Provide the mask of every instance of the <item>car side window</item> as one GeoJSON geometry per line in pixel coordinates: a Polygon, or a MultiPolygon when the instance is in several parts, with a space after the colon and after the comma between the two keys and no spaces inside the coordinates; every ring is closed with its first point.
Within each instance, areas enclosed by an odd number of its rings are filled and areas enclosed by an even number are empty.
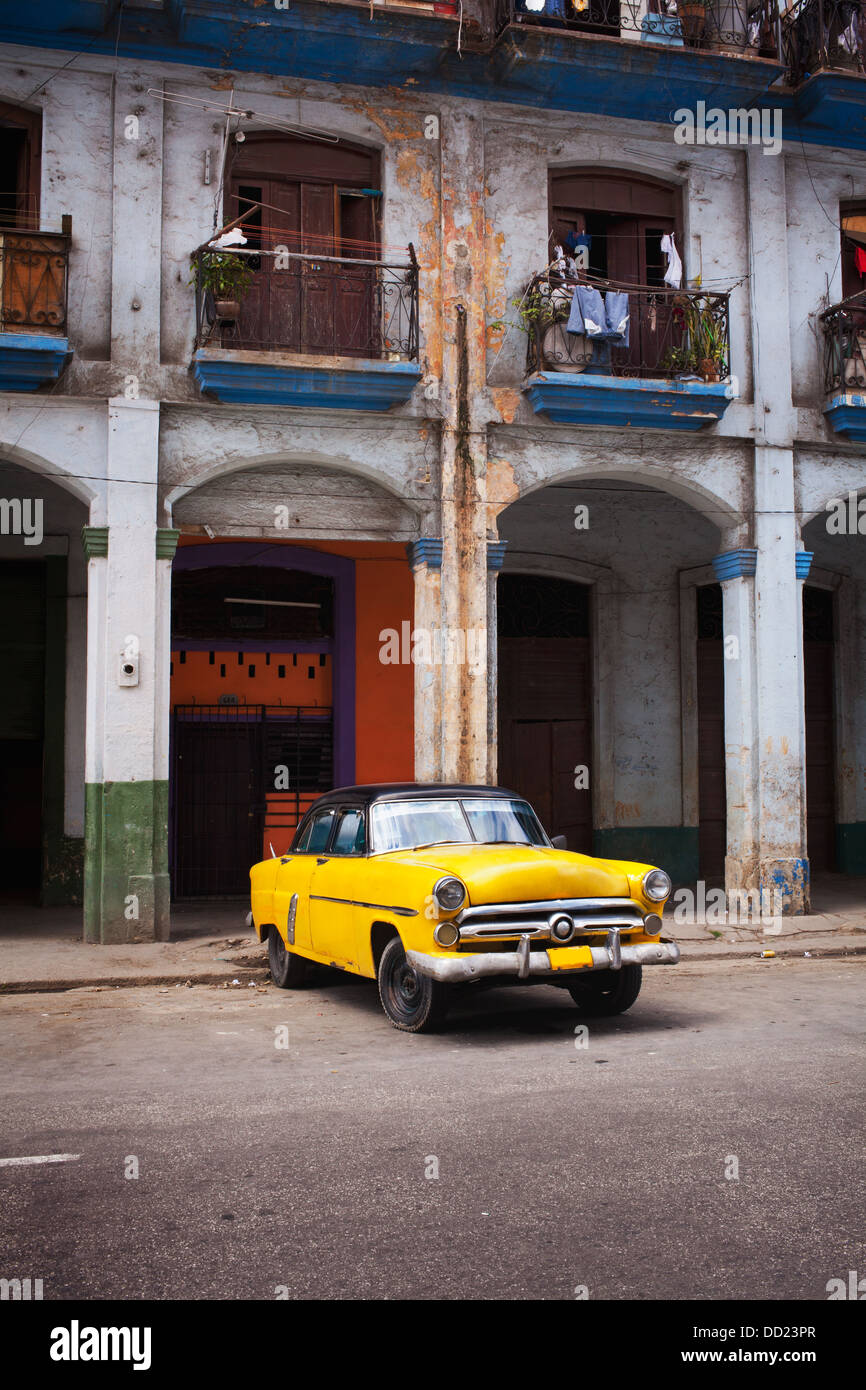
{"type": "Polygon", "coordinates": [[[334,855],[352,855],[363,854],[365,849],[365,832],[363,812],[359,809],[349,809],[342,812],[340,816],[331,851],[334,855]]]}
{"type": "Polygon", "coordinates": [[[296,848],[296,852],[309,853],[321,853],[325,848],[329,838],[335,812],[334,808],[321,811],[313,816],[296,848]]]}

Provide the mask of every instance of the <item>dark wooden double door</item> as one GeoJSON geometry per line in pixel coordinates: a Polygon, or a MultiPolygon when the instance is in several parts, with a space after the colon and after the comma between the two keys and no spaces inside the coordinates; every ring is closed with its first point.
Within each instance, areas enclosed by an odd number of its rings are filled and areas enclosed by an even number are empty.
{"type": "Polygon", "coordinates": [[[377,356],[380,346],[376,267],[357,263],[377,259],[377,162],[373,154],[313,143],[250,135],[233,162],[226,221],[254,209],[242,225],[250,247],[290,253],[276,256],[264,254],[252,261],[255,279],[243,299],[233,345],[244,348],[291,351],[322,355],[377,356]]]}
{"type": "Polygon", "coordinates": [[[503,576],[498,580],[499,638],[498,648],[499,784],[527,797],[550,835],[565,834],[570,850],[589,853],[592,849],[592,815],[591,782],[579,769],[591,774],[592,752],[590,641],[588,631],[588,592],[585,586],[527,576],[503,576]]]}

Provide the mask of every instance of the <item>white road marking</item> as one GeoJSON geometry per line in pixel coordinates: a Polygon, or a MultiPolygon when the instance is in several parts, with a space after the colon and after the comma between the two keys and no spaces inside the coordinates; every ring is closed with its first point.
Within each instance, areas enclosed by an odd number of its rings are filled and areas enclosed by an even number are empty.
{"type": "Polygon", "coordinates": [[[46,1155],[0,1158],[0,1166],[29,1165],[76,1161],[81,1158],[81,1154],[50,1154],[46,1155]]]}

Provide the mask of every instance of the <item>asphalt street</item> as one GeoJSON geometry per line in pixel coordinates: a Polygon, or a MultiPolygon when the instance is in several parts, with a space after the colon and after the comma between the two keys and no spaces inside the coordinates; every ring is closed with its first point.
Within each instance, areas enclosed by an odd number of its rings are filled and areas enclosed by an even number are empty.
{"type": "Polygon", "coordinates": [[[1,1276],[42,1278],[45,1299],[266,1298],[574,1299],[583,1288],[590,1299],[825,1299],[828,1280],[866,1267],[862,1190],[865,959],[711,962],[645,971],[644,990],[630,1014],[589,1023],[585,1040],[568,994],[546,986],[462,995],[443,1034],[414,1037],[395,1032],[383,1017],[373,984],[323,970],[303,993],[248,987],[104,989],[1,997],[0,1158],[79,1154],[67,1162],[0,1166],[1,1276]]]}

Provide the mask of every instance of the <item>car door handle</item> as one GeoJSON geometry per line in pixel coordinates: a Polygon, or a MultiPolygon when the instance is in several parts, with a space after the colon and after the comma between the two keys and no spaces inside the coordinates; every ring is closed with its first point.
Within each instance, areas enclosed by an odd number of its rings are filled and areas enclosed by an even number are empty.
{"type": "Polygon", "coordinates": [[[321,865],[329,861],[327,856],[322,858],[317,858],[317,865],[321,865]]]}
{"type": "Polygon", "coordinates": [[[280,860],[281,866],[291,862],[291,857],[282,856],[280,860]]]}

